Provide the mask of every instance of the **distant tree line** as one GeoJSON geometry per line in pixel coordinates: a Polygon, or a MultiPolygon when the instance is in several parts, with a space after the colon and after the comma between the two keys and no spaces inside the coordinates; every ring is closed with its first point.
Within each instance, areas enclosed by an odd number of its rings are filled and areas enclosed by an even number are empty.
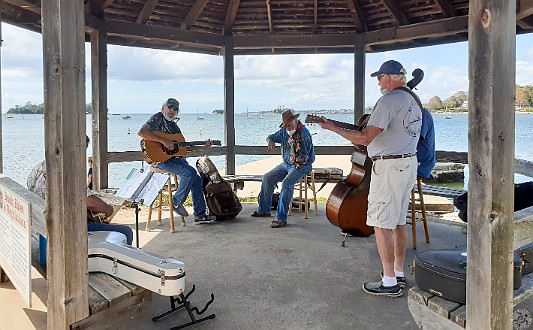
{"type": "Polygon", "coordinates": [[[533,107],[533,86],[527,85],[525,86],[517,86],[516,89],[516,99],[515,101],[518,107],[522,108],[529,107],[533,107]]]}
{"type": "MultiPolygon", "coordinates": [[[[468,99],[468,95],[463,91],[459,91],[443,101],[440,97],[436,96],[432,97],[429,101],[425,106],[430,110],[437,111],[447,109],[451,110],[457,108],[462,107],[468,99]]],[[[516,98],[515,103],[518,108],[529,108],[533,107],[533,86],[528,85],[524,86],[516,85],[516,98]]]]}
{"type": "MultiPolygon", "coordinates": [[[[30,101],[28,101],[24,106],[16,105],[14,106],[16,107],[10,108],[7,112],[7,114],[44,114],[44,103],[40,104],[34,104],[30,101]]],[[[86,113],[92,113],[93,109],[92,108],[92,103],[88,103],[90,104],[86,104],[86,108],[82,110],[86,113]]]]}

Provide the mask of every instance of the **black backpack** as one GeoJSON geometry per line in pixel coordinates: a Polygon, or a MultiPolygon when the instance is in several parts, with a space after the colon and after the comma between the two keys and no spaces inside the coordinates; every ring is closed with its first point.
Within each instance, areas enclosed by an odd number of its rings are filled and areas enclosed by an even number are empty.
{"type": "MultiPolygon", "coordinates": [[[[514,211],[521,210],[528,207],[533,206],[533,182],[527,182],[525,183],[515,184],[514,199],[514,211]]],[[[455,207],[459,210],[458,216],[462,221],[467,222],[467,206],[468,198],[467,191],[461,195],[455,198],[453,203],[455,207]]]]}

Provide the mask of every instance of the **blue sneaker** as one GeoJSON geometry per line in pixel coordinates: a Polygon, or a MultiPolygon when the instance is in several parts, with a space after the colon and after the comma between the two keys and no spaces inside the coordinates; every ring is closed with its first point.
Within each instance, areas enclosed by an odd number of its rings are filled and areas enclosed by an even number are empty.
{"type": "Polygon", "coordinates": [[[174,211],[177,215],[186,217],[189,215],[187,211],[184,207],[183,204],[179,203],[174,203],[173,206],[174,211]]]}
{"type": "Polygon", "coordinates": [[[204,215],[206,214],[199,216],[195,216],[193,223],[196,224],[200,224],[211,223],[216,220],[216,217],[211,215],[204,215]]]}

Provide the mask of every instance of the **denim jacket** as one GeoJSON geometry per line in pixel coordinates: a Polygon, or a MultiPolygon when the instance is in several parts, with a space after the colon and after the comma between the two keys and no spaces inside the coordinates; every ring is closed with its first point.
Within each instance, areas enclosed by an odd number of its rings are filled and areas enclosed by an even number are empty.
{"type": "MultiPolygon", "coordinates": [[[[300,129],[302,139],[301,144],[302,151],[301,151],[300,155],[306,159],[302,166],[311,167],[313,162],[315,161],[315,154],[312,140],[311,135],[309,131],[306,127],[300,129]]],[[[289,135],[284,128],[280,128],[276,133],[269,135],[267,139],[271,140],[272,142],[277,143],[282,145],[282,157],[284,162],[288,165],[293,165],[290,159],[291,154],[290,153],[292,145],[288,144],[289,139],[289,135]]]]}

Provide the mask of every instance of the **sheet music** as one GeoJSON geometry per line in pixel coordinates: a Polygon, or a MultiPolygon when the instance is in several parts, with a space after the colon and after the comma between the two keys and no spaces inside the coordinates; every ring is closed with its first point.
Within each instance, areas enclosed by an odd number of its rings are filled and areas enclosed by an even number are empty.
{"type": "Polygon", "coordinates": [[[145,171],[133,168],[129,173],[126,178],[126,183],[117,191],[116,195],[125,199],[133,200],[140,191],[138,193],[139,187],[141,190],[143,186],[144,188],[145,181],[152,172],[150,171],[145,171]]]}
{"type": "Polygon", "coordinates": [[[166,183],[169,178],[168,175],[133,168],[126,177],[126,183],[117,191],[116,195],[123,198],[131,201],[140,202],[147,206],[151,206],[166,183]]]}
{"type": "Polygon", "coordinates": [[[170,176],[160,173],[153,173],[152,175],[142,190],[139,194],[135,199],[136,202],[140,202],[142,200],[143,204],[150,207],[157,197],[159,193],[168,180],[170,176]]]}

